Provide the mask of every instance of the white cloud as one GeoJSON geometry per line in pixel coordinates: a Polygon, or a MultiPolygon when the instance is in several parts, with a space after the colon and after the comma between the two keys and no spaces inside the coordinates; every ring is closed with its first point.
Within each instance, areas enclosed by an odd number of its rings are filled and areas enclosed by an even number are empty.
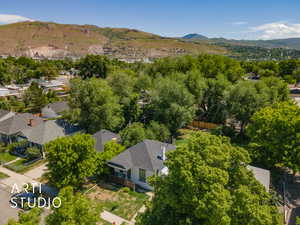
{"type": "Polygon", "coordinates": [[[17,15],[5,14],[0,14],[0,24],[6,24],[19,22],[24,21],[35,21],[29,18],[17,15]]]}
{"type": "Polygon", "coordinates": [[[245,21],[235,21],[237,22],[232,22],[232,25],[245,25],[249,23],[245,21]]]}
{"type": "Polygon", "coordinates": [[[275,23],[270,23],[250,28],[251,31],[257,33],[259,39],[274,39],[287,38],[300,37],[300,24],[295,24],[280,22],[273,22],[275,23]]]}

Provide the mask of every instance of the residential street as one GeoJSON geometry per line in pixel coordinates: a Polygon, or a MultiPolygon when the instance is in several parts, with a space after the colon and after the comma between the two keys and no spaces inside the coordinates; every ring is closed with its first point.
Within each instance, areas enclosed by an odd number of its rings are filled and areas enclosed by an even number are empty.
{"type": "Polygon", "coordinates": [[[12,208],[9,203],[10,197],[10,187],[8,187],[2,184],[0,184],[0,207],[1,211],[0,216],[0,225],[2,225],[6,224],[9,218],[18,218],[18,211],[20,210],[12,208]]]}

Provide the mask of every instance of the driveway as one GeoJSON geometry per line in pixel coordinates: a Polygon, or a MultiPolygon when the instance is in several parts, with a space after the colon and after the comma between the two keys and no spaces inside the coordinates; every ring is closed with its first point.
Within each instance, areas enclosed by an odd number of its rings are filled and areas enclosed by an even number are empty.
{"type": "Polygon", "coordinates": [[[1,166],[0,167],[0,172],[2,172],[8,175],[10,177],[2,179],[1,178],[0,183],[1,183],[9,187],[13,187],[16,184],[19,189],[23,187],[23,185],[27,183],[31,183],[36,182],[31,178],[26,176],[12,171],[1,166]]]}
{"type": "Polygon", "coordinates": [[[18,213],[19,209],[16,209],[12,208],[9,202],[11,194],[10,193],[10,188],[0,184],[0,211],[1,209],[0,218],[0,225],[3,225],[7,223],[7,222],[10,218],[14,218],[17,219],[18,217],[18,213]]]}
{"type": "Polygon", "coordinates": [[[38,167],[34,168],[29,171],[23,174],[26,176],[36,180],[41,177],[42,177],[42,175],[47,171],[47,167],[46,164],[47,163],[43,164],[38,167]]]}

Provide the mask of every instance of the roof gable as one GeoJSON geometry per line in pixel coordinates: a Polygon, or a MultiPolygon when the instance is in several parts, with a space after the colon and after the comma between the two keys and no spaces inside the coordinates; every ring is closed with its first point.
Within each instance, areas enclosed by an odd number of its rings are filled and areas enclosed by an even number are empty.
{"type": "Polygon", "coordinates": [[[176,149],[176,146],[170,144],[152,140],[147,139],[129,148],[108,162],[115,164],[120,165],[127,169],[134,167],[136,167],[151,171],[154,171],[162,169],[164,165],[163,166],[164,161],[158,156],[162,156],[162,147],[164,146],[167,152],[176,149]]]}
{"type": "Polygon", "coordinates": [[[117,134],[105,129],[102,129],[94,134],[93,133],[93,137],[95,140],[95,147],[97,151],[102,152],[104,150],[104,146],[107,142],[112,140],[115,139],[119,141],[120,140],[120,136],[117,134]]]}

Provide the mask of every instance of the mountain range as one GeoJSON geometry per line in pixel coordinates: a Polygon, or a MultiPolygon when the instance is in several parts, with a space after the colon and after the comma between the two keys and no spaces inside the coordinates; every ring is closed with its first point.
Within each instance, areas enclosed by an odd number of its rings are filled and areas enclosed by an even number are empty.
{"type": "Polygon", "coordinates": [[[168,56],[173,56],[187,54],[195,55],[200,53],[228,55],[234,57],[240,57],[248,59],[289,58],[300,58],[300,38],[296,38],[264,41],[260,40],[231,40],[220,38],[208,38],[199,34],[188,34],[183,37],[175,38],[165,37],[150,33],[134,29],[120,28],[99,27],[92,25],[84,25],[62,24],[47,22],[33,21],[35,22],[21,22],[12,24],[0,25],[0,56],[20,56],[54,58],[74,57],[75,58],[84,56],[87,54],[99,54],[126,60],[128,61],[146,59],[153,59],[168,56]]]}

